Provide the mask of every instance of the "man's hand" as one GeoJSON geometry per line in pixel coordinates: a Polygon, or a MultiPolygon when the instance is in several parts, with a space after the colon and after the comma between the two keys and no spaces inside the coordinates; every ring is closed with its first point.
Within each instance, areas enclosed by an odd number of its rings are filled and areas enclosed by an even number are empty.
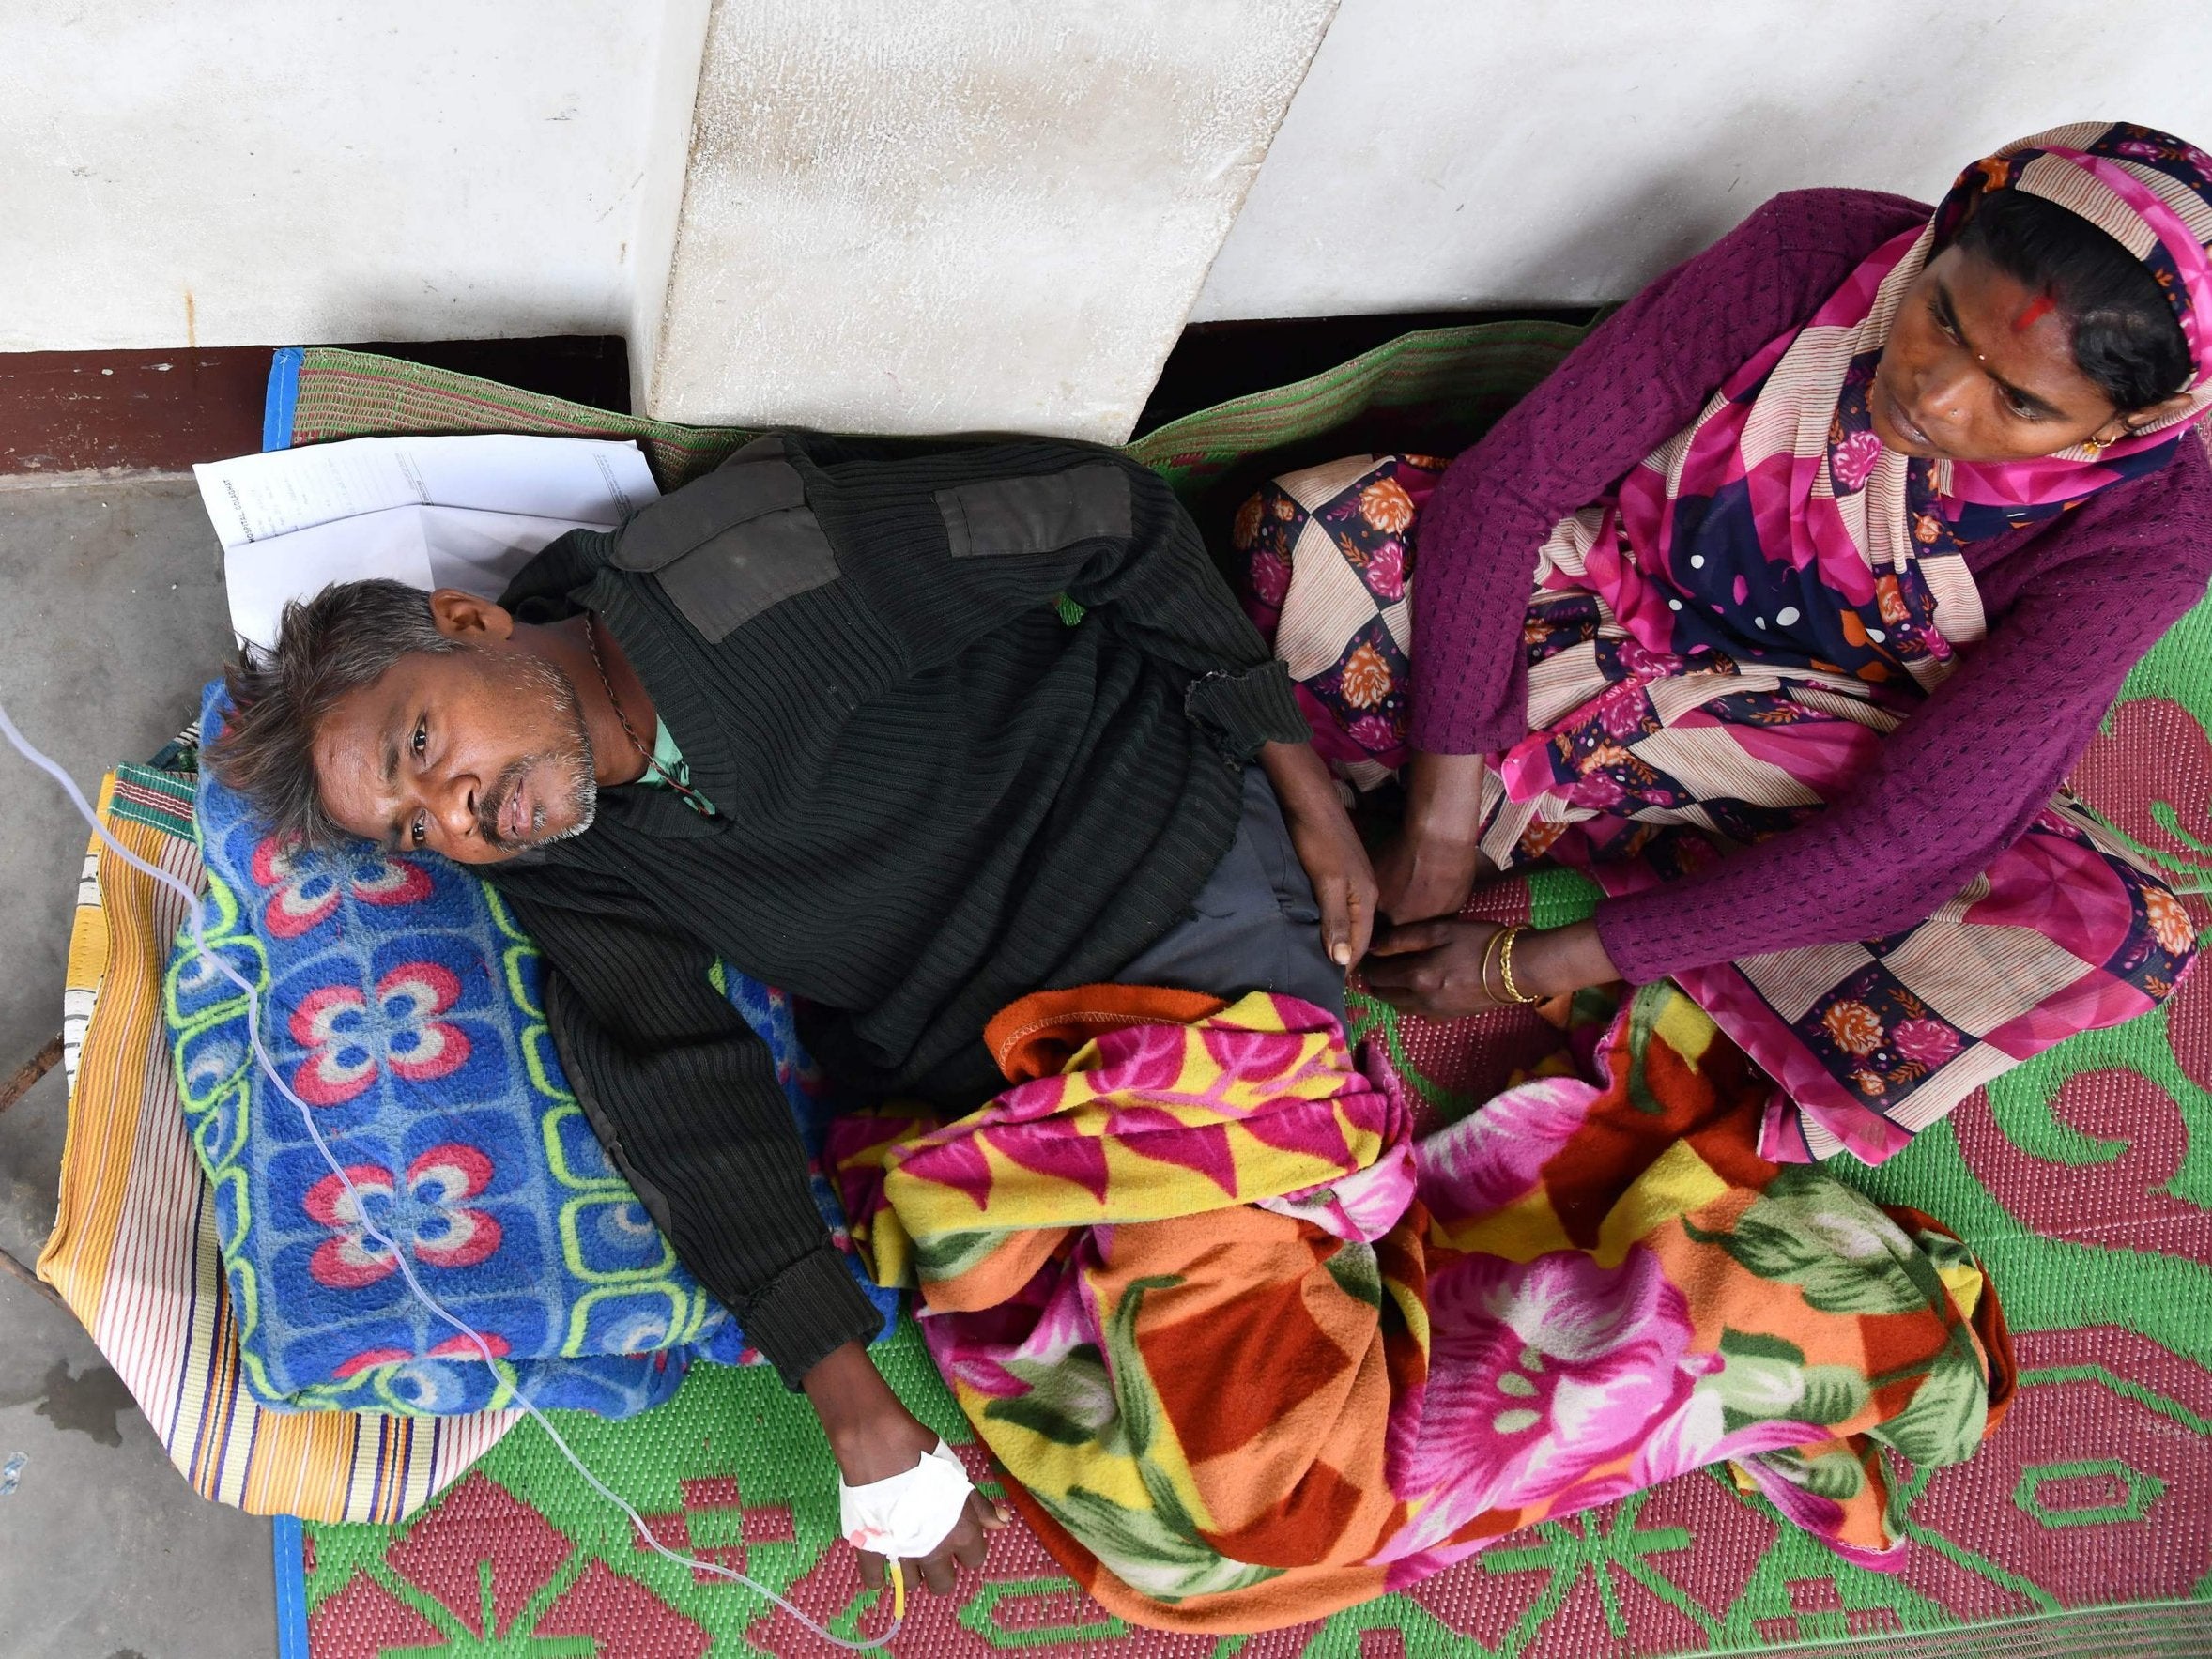
{"type": "Polygon", "coordinates": [[[1485,765],[1482,756],[1421,753],[1414,755],[1406,770],[1406,822],[1377,861],[1378,904],[1382,914],[1400,924],[1458,914],[1477,882],[1496,872],[1479,847],[1479,836],[1485,765]]]}
{"type": "MultiPolygon", "coordinates": [[[[833,1351],[806,1375],[801,1385],[820,1417],[847,1486],[868,1485],[914,1468],[936,1447],[939,1436],[917,1421],[896,1397],[861,1344],[854,1343],[833,1351]]],[[[988,1532],[1007,1524],[1008,1513],[971,1491],[958,1522],[934,1549],[909,1563],[910,1574],[933,1592],[951,1592],[957,1565],[979,1566],[984,1559],[988,1532]]],[[[862,1583],[876,1589],[885,1582],[884,1558],[871,1552],[858,1552],[862,1583]]]]}
{"type": "MultiPolygon", "coordinates": [[[[1007,1524],[1006,1511],[987,1501],[980,1493],[971,1491],[961,1519],[937,1548],[906,1568],[910,1580],[916,1577],[931,1592],[949,1595],[954,1590],[957,1566],[980,1567],[987,1550],[987,1533],[1007,1524]]],[[[877,1590],[886,1583],[885,1558],[872,1551],[856,1551],[863,1585],[877,1590]]],[[[936,1445],[936,1436],[929,1436],[929,1446],[936,1445]]],[[[912,1468],[922,1453],[905,1466],[912,1468]]]]}
{"type": "Polygon", "coordinates": [[[1480,874],[1486,873],[1487,863],[1473,838],[1452,839],[1437,836],[1422,837],[1407,826],[1392,836],[1375,863],[1378,910],[1394,923],[1406,924],[1455,915],[1466,904],[1480,874]]]}
{"type": "Polygon", "coordinates": [[[1323,943],[1331,960],[1348,970],[1367,953],[1376,913],[1376,883],[1367,853],[1338,795],[1333,778],[1310,745],[1271,743],[1262,748],[1260,759],[1273,787],[1293,845],[1313,886],[1320,912],[1323,943]]]}

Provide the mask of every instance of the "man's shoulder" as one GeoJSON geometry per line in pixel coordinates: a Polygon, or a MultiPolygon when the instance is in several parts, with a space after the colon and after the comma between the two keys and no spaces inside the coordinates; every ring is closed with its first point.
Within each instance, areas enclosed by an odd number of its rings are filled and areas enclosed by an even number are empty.
{"type": "Polygon", "coordinates": [[[607,564],[618,533],[577,528],[551,541],[518,570],[498,599],[501,607],[530,622],[550,622],[575,613],[578,607],[572,596],[607,564]]]}
{"type": "Polygon", "coordinates": [[[604,822],[569,839],[527,851],[476,869],[501,900],[528,908],[545,906],[583,914],[627,914],[637,909],[637,890],[622,874],[623,866],[632,861],[615,835],[604,822]]]}

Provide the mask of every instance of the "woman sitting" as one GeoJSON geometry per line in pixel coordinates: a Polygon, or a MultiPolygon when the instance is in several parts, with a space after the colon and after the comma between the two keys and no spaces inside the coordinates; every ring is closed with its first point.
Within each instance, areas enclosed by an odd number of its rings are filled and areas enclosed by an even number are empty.
{"type": "Polygon", "coordinates": [[[1406,822],[1377,868],[1387,929],[1365,970],[1369,986],[1403,1009],[1450,1018],[1608,981],[1674,978],[1779,1083],[1762,1149],[1772,1158],[1887,1157],[1979,1084],[2068,1035],[2126,1021],[2169,996],[2195,942],[2182,905],[2142,858],[2062,788],[2132,664],[2204,593],[2212,564],[2212,469],[2195,435],[2212,322],[2212,156],[2148,128],[2089,122],[2055,130],[1973,165],[1935,210],[1883,193],[1827,189],[1777,196],[1713,248],[1653,283],[1449,469],[1410,456],[1362,457],[1279,481],[1239,517],[1256,611],[1271,624],[1326,749],[1357,782],[1406,766],[1406,822]],[[1475,883],[1544,855],[1588,870],[1607,893],[1591,922],[1537,931],[1453,919],[1475,883]],[[1407,663],[1407,580],[1418,505],[1420,629],[1407,663]]]}

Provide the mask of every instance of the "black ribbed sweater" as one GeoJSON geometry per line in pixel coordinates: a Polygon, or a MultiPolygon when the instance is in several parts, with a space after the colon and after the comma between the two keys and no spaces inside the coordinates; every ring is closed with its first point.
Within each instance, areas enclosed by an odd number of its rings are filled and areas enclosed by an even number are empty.
{"type": "Polygon", "coordinates": [[[861,1086],[979,1103],[996,1076],[979,1037],[991,1013],[1029,991],[1103,979],[1177,922],[1233,837],[1241,766],[1266,742],[1307,735],[1284,676],[1211,565],[1189,519],[1158,477],[1104,451],[1048,440],[947,449],[789,435],[764,440],[606,535],[576,531],[546,547],[512,584],[504,601],[525,622],[595,611],[630,658],[718,816],[703,819],[665,791],[607,790],[591,830],[488,873],[545,953],[546,1018],[579,1098],[609,1152],[678,1251],[791,1385],[838,1344],[873,1335],[880,1323],[836,1254],[807,1191],[804,1152],[765,1049],[708,979],[715,957],[810,1004],[806,1034],[834,1076],[861,1086]],[[1063,592],[1087,608],[1072,628],[1053,609],[1063,592]]]}

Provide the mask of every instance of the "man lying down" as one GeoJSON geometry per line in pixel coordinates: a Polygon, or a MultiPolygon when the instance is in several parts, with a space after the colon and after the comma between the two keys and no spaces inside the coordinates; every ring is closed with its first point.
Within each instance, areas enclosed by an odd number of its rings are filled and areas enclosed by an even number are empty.
{"type": "MultiPolygon", "coordinates": [[[[1155,474],[1106,452],[1055,440],[929,446],[785,434],[761,438],[610,533],[574,531],[539,553],[498,602],[378,580],[341,584],[288,609],[273,658],[232,671],[233,721],[208,763],[287,834],[326,846],[350,836],[483,868],[544,951],[547,1020],[596,1134],[684,1260],[821,1418],[847,1484],[863,1486],[914,1467],[936,1440],[884,1385],[863,1348],[880,1320],[844,1269],[809,1197],[805,1155],[765,1048],[708,978],[715,958],[804,1000],[809,1045],[840,1083],[972,1108],[1003,1086],[981,1034],[999,1008],[1036,990],[1116,980],[1233,995],[1275,990],[1342,1014],[1345,971],[1367,948],[1374,881],[1284,675],[1210,564],[1192,523],[1155,474]]],[[[977,1563],[995,1513],[972,1492],[960,1525],[920,1564],[925,1582],[949,1589],[953,1560],[977,1563]]]]}

